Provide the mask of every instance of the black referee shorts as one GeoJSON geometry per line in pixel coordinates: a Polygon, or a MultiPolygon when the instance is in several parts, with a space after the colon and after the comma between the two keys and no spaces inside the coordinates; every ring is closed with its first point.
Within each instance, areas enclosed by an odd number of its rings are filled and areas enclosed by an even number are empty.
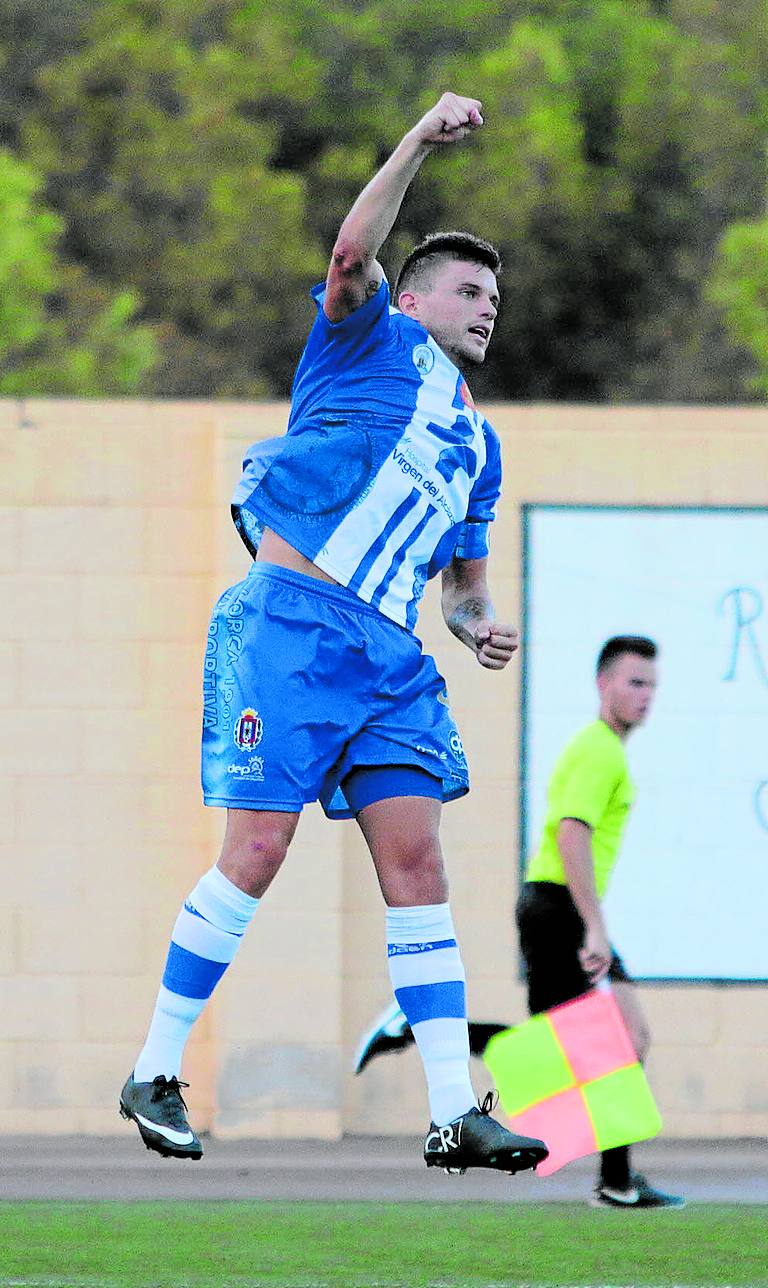
{"type": "MultiPolygon", "coordinates": [[[[516,909],[516,917],[527,979],[529,1013],[536,1014],[582,995],[592,987],[579,961],[578,952],[584,941],[584,924],[567,887],[549,882],[523,882],[516,909]]],[[[614,950],[608,976],[614,982],[632,982],[621,959],[614,950]]]]}

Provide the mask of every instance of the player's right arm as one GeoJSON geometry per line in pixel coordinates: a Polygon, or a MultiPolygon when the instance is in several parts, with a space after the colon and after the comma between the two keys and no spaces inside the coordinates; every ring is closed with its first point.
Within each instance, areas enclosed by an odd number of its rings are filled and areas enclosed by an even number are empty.
{"type": "Polygon", "coordinates": [[[557,841],[570,894],[585,926],[585,939],[579,954],[580,963],[591,983],[595,984],[607,975],[612,955],[601,904],[596,890],[592,842],[592,829],[588,824],[576,818],[567,817],[560,820],[557,833],[557,841]]]}
{"type": "Polygon", "coordinates": [[[393,153],[356,200],[340,229],[332,252],[323,306],[325,314],[332,323],[341,321],[376,293],[383,278],[383,271],[376,258],[394,223],[408,187],[426,157],[434,147],[456,142],[483,124],[480,100],[447,93],[403,138],[393,153]]]}

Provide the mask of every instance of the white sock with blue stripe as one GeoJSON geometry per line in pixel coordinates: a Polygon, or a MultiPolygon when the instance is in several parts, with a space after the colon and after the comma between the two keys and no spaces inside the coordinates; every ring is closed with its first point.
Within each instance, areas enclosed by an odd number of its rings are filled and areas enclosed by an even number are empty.
{"type": "Polygon", "coordinates": [[[232,960],[259,902],[236,887],[217,867],[212,867],[199,881],[185,902],[175,924],[162,982],[146,1041],[135,1065],[134,1078],[136,1082],[148,1082],[161,1074],[169,1078],[179,1076],[184,1048],[192,1027],[227,967],[232,960]]]}
{"type": "Polygon", "coordinates": [[[410,1025],[424,1065],[432,1120],[438,1127],[451,1122],[477,1104],[469,1073],[469,1046],[466,1013],[465,976],[448,903],[405,908],[388,908],[386,920],[389,970],[395,996],[410,1025]]]}

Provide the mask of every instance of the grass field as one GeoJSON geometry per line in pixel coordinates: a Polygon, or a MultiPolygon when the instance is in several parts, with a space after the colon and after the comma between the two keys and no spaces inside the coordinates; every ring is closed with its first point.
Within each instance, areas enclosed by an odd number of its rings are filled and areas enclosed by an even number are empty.
{"type": "Polygon", "coordinates": [[[625,1214],[568,1205],[298,1203],[0,1203],[0,1284],[22,1288],[267,1288],[485,1288],[519,1284],[530,1288],[588,1288],[768,1287],[768,1211],[765,1207],[693,1206],[679,1212],[625,1214]]]}

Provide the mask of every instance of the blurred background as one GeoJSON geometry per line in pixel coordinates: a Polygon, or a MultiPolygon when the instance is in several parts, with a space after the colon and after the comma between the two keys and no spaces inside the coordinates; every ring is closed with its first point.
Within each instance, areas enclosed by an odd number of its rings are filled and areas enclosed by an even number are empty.
{"type": "Polygon", "coordinates": [[[447,5],[423,0],[279,0],[0,0],[0,394],[245,399],[286,396],[310,315],[305,289],[322,275],[336,229],[353,197],[410,124],[447,88],[482,97],[488,128],[469,146],[425,168],[385,249],[390,273],[418,238],[437,227],[467,226],[500,243],[506,264],[504,313],[477,394],[512,400],[743,402],[758,399],[768,386],[768,11],[764,0],[464,0],[447,5]]]}

